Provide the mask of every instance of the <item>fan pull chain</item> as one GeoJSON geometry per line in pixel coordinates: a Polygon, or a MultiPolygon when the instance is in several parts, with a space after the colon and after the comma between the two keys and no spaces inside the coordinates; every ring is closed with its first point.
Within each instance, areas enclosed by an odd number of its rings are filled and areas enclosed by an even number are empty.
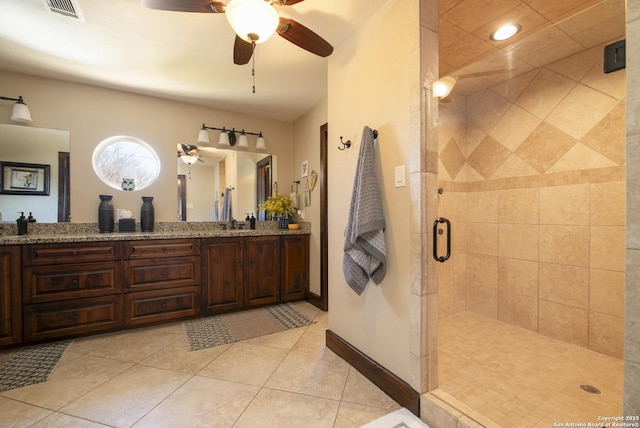
{"type": "Polygon", "coordinates": [[[255,95],[256,90],[255,89],[255,50],[256,44],[254,40],[252,43],[252,78],[253,84],[252,91],[255,95]]]}

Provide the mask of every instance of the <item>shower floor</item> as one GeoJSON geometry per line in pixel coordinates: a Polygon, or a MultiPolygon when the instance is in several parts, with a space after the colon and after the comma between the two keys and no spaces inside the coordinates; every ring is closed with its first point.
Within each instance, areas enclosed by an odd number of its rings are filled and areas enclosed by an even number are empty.
{"type": "Polygon", "coordinates": [[[599,417],[622,416],[623,378],[623,360],[595,352],[470,312],[462,312],[440,320],[438,335],[438,377],[439,389],[432,392],[439,398],[486,426],[517,427],[552,427],[570,423],[592,423],[603,422],[599,417]],[[592,386],[600,390],[601,394],[587,393],[579,387],[583,384],[592,386]]]}

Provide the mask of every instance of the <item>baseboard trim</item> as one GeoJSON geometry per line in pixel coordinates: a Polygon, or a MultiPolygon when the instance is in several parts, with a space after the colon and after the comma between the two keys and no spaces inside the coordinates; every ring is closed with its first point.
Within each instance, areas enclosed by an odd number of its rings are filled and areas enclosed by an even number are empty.
{"type": "Polygon", "coordinates": [[[399,404],[407,409],[417,416],[420,417],[420,394],[416,391],[407,383],[360,351],[330,330],[326,330],[326,346],[350,364],[368,379],[382,390],[399,404]]]}
{"type": "Polygon", "coordinates": [[[323,300],[321,296],[310,291],[307,300],[308,302],[321,310],[325,310],[323,307],[323,300]]]}

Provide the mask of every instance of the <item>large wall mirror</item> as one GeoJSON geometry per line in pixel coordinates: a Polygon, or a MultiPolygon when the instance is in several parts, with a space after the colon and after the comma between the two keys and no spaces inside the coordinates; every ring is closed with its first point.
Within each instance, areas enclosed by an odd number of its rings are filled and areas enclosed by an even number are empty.
{"type": "Polygon", "coordinates": [[[251,213],[260,218],[257,207],[267,196],[271,195],[277,185],[277,159],[275,155],[204,147],[199,147],[196,153],[197,159],[193,164],[187,164],[178,156],[177,163],[178,176],[177,178],[178,202],[177,221],[221,221],[226,220],[222,215],[225,204],[225,194],[230,196],[231,214],[234,219],[243,220],[251,213]]]}
{"type": "Polygon", "coordinates": [[[69,202],[69,131],[0,123],[0,161],[2,165],[0,197],[0,209],[3,221],[13,221],[18,218],[20,212],[32,213],[38,222],[53,223],[60,221],[70,221],[69,202]]]}

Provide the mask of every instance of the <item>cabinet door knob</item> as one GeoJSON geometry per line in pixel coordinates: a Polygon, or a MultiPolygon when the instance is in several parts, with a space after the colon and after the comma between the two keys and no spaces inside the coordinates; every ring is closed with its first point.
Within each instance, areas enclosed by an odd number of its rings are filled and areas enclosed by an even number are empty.
{"type": "Polygon", "coordinates": [[[167,274],[167,272],[166,271],[162,271],[161,274],[162,276],[166,276],[167,274]]]}

